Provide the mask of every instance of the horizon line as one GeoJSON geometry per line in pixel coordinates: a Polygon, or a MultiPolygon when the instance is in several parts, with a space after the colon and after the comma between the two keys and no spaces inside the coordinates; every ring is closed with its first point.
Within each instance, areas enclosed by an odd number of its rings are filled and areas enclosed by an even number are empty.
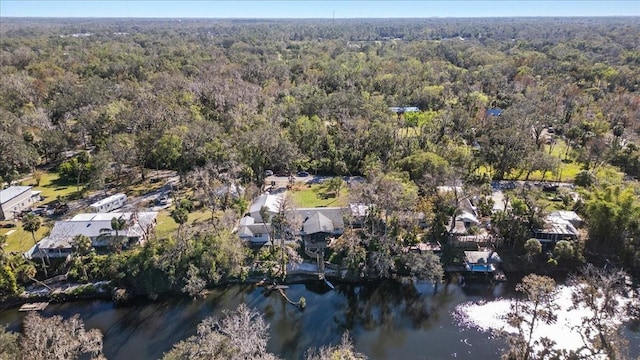
{"type": "Polygon", "coordinates": [[[497,18],[614,18],[625,17],[627,18],[640,17],[640,15],[635,15],[624,14],[620,15],[507,15],[485,16],[440,16],[418,17],[324,17],[192,17],[188,16],[184,17],[168,17],[162,16],[158,17],[136,16],[121,16],[117,17],[91,16],[17,16],[7,15],[9,16],[0,15],[0,18],[23,19],[177,19],[200,20],[208,19],[223,20],[335,20],[333,19],[344,20],[373,19],[377,20],[406,19],[480,19],[484,18],[488,19],[497,18]]]}

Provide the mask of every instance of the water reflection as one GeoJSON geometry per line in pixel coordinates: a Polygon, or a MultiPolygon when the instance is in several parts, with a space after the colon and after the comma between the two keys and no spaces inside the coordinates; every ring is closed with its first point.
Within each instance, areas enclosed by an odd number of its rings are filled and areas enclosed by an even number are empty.
{"type": "MultiPolygon", "coordinates": [[[[338,343],[344,331],[350,331],[357,349],[373,359],[488,359],[498,358],[503,342],[484,332],[459,326],[453,316],[456,306],[467,301],[491,300],[501,297],[512,297],[513,284],[467,284],[463,287],[455,283],[440,286],[437,290],[429,284],[423,283],[385,281],[366,285],[336,284],[335,290],[331,290],[322,282],[292,285],[286,291],[288,297],[295,301],[304,295],[308,307],[302,311],[291,305],[277,292],[265,293],[264,289],[249,285],[235,285],[213,290],[206,299],[195,301],[183,298],[158,301],[154,303],[139,303],[117,308],[108,302],[96,301],[50,305],[43,314],[47,316],[58,314],[67,317],[79,312],[89,328],[99,328],[105,335],[105,355],[110,359],[157,359],[176,342],[194,334],[198,323],[208,316],[220,316],[225,309],[232,309],[244,302],[262,312],[269,323],[271,338],[268,344],[268,350],[286,359],[301,359],[308,348],[338,343]]],[[[0,313],[0,323],[8,323],[16,331],[24,314],[9,310],[0,313]]],[[[632,347],[640,344],[637,333],[632,333],[631,339],[632,347]]],[[[630,351],[637,356],[639,351],[630,351]]]]}

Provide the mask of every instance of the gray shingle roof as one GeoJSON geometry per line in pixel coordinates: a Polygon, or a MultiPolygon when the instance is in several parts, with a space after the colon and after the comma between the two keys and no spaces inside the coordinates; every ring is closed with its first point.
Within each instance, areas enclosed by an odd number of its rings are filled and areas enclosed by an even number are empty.
{"type": "Polygon", "coordinates": [[[326,233],[330,233],[334,231],[334,225],[332,221],[321,213],[317,212],[307,219],[303,224],[303,230],[306,235],[323,232],[326,233]]]}

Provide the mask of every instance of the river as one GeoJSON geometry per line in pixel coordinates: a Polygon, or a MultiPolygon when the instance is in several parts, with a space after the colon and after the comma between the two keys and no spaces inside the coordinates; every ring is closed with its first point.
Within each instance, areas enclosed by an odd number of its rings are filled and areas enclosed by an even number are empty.
{"type": "MultiPolygon", "coordinates": [[[[339,284],[331,291],[324,283],[316,282],[292,285],[285,292],[294,302],[302,296],[306,299],[306,309],[301,311],[289,304],[277,293],[265,294],[264,289],[251,285],[234,285],[214,290],[204,300],[172,299],[134,304],[119,308],[106,301],[86,301],[51,305],[41,313],[46,316],[57,314],[67,317],[79,312],[88,328],[98,328],[103,332],[105,356],[109,359],[157,359],[175,343],[195,333],[197,324],[206,317],[220,314],[225,309],[233,309],[242,302],[261,311],[270,325],[270,338],[268,350],[286,359],[301,359],[308,348],[338,343],[344,331],[348,330],[352,336],[356,349],[374,359],[497,359],[504,344],[502,339],[493,337],[490,333],[460,325],[456,315],[456,307],[468,302],[484,302],[513,296],[514,283],[450,285],[440,285],[436,292],[431,285],[424,283],[400,283],[390,281],[366,285],[339,284]]],[[[0,312],[0,324],[9,324],[10,329],[16,331],[24,314],[14,309],[0,312]]],[[[624,334],[630,339],[630,355],[634,358],[640,356],[640,329],[627,327],[624,334]]]]}

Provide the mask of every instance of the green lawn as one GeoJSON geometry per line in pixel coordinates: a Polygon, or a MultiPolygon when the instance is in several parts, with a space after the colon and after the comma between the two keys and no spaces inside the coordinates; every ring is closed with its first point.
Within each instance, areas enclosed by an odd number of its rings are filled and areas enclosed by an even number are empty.
{"type": "MultiPolygon", "coordinates": [[[[5,228],[0,229],[0,235],[4,235],[10,233],[7,238],[7,244],[4,249],[7,253],[12,252],[23,252],[34,246],[33,238],[30,232],[27,232],[22,229],[22,223],[18,221],[13,223],[15,223],[17,227],[5,229],[5,228]]],[[[49,230],[49,228],[43,223],[35,235],[36,241],[40,241],[49,230]]]]}
{"type": "Polygon", "coordinates": [[[297,184],[287,193],[290,195],[295,206],[303,208],[324,207],[335,207],[346,206],[348,201],[348,190],[346,183],[340,191],[339,197],[330,197],[324,196],[327,192],[326,186],[322,184],[314,184],[309,186],[302,184],[297,184]]]}
{"type": "MultiPolygon", "coordinates": [[[[567,149],[565,142],[561,139],[557,139],[557,142],[551,150],[551,154],[561,160],[560,166],[557,173],[553,173],[549,171],[545,173],[544,180],[549,181],[573,182],[576,176],[582,169],[582,164],[576,161],[572,150],[570,150],[565,157],[565,153],[567,149]]],[[[526,176],[526,172],[522,172],[522,174],[517,170],[505,175],[505,179],[524,180],[526,176]]],[[[542,181],[542,172],[538,171],[534,171],[529,175],[529,180],[534,181],[542,181]]],[[[487,167],[483,165],[476,170],[477,175],[487,174],[489,172],[487,167]]],[[[549,145],[545,145],[544,151],[548,153],[549,151],[549,145]]]]}
{"type": "Polygon", "coordinates": [[[33,177],[22,182],[25,185],[33,186],[35,191],[41,191],[41,195],[46,199],[41,204],[47,204],[55,200],[58,196],[62,197],[72,195],[77,189],[76,184],[72,182],[68,182],[65,180],[60,178],[59,174],[54,172],[44,172],[41,178],[40,185],[36,187],[36,183],[33,177]]]}
{"type": "MultiPolygon", "coordinates": [[[[155,231],[157,238],[165,238],[177,232],[179,226],[172,218],[170,214],[172,208],[168,208],[170,209],[161,210],[158,215],[157,220],[157,225],[155,231]]],[[[189,213],[187,224],[192,225],[203,222],[209,221],[211,218],[211,211],[209,210],[203,209],[189,213]]]]}

